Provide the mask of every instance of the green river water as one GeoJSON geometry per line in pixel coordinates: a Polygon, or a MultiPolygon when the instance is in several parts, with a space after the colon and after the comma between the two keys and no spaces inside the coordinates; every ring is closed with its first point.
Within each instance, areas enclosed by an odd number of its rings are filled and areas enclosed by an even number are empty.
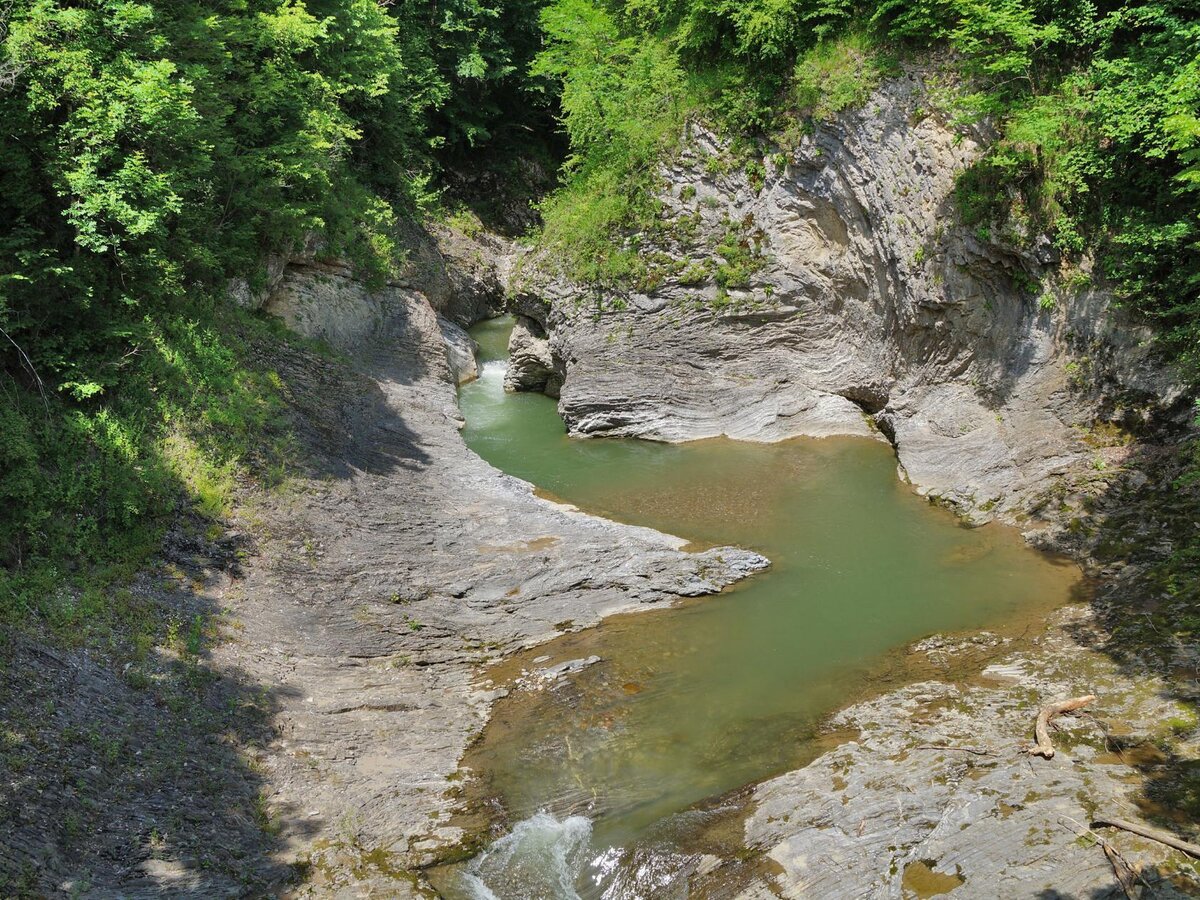
{"type": "Polygon", "coordinates": [[[508,664],[507,674],[595,654],[603,660],[547,691],[519,692],[499,704],[482,740],[464,762],[505,809],[513,831],[440,887],[451,898],[679,897],[671,835],[692,805],[805,763],[820,750],[815,728],[833,711],[873,689],[916,678],[902,648],[931,633],[984,629],[1019,635],[1067,600],[1080,581],[1076,567],[1028,549],[1015,532],[998,526],[964,529],[950,513],[928,504],[897,478],[894,454],[886,443],[859,439],[794,440],[770,445],[715,439],[676,446],[625,439],[568,439],[553,400],[538,394],[504,394],[502,383],[510,319],[496,319],[475,327],[483,374],[459,393],[468,446],[494,465],[590,512],[675,534],[705,545],[733,544],[760,551],[773,567],[716,597],[686,603],[675,609],[615,617],[598,628],[557,639],[508,664]],[[657,846],[654,865],[629,848],[657,846]]]}

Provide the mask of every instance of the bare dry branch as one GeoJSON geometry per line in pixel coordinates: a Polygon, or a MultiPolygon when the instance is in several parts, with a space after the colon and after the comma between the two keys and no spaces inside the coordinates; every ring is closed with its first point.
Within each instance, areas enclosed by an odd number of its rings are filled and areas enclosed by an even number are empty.
{"type": "Polygon", "coordinates": [[[3,49],[3,44],[8,36],[12,10],[15,0],[8,0],[0,8],[0,91],[11,90],[27,67],[6,58],[3,49]]]}
{"type": "Polygon", "coordinates": [[[912,748],[918,750],[939,750],[965,752],[976,755],[992,757],[997,757],[1001,755],[995,751],[965,747],[958,747],[946,745],[919,745],[912,748]]]}
{"type": "Polygon", "coordinates": [[[1150,887],[1141,872],[1129,863],[1112,844],[1071,817],[1060,815],[1060,821],[1069,823],[1075,833],[1093,839],[1101,848],[1110,864],[1127,900],[1137,900],[1135,890],[1139,881],[1146,887],[1150,887]]]}
{"type": "Polygon", "coordinates": [[[1093,827],[1105,826],[1121,829],[1148,839],[1164,844],[1196,858],[1200,858],[1200,845],[1195,844],[1184,840],[1167,831],[1142,824],[1114,818],[1102,817],[1096,817],[1092,823],[1093,827]]]}
{"type": "Polygon", "coordinates": [[[1095,701],[1096,697],[1091,694],[1048,704],[1042,707],[1037,717],[1035,725],[1036,744],[1027,750],[1028,754],[1041,756],[1047,759],[1053,758],[1055,751],[1050,736],[1049,730],[1050,722],[1057,716],[1083,707],[1095,701]]]}

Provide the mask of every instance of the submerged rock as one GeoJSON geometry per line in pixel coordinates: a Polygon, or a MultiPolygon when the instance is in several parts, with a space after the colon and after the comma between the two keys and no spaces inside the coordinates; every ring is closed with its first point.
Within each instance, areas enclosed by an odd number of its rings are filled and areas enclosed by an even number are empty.
{"type": "Polygon", "coordinates": [[[588,657],[568,660],[551,666],[534,670],[523,675],[516,683],[517,687],[527,690],[539,690],[547,687],[569,675],[575,674],[600,662],[602,657],[594,655],[588,657]]]}

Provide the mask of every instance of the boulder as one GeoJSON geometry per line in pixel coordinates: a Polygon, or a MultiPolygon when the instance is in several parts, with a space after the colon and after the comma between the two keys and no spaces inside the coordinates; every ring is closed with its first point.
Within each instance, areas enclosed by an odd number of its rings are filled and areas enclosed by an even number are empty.
{"type": "Polygon", "coordinates": [[[505,378],[505,390],[512,392],[525,391],[545,393],[550,396],[557,398],[562,385],[562,379],[556,367],[545,332],[536,321],[525,316],[517,316],[509,343],[509,366],[505,378]]]}
{"type": "Polygon", "coordinates": [[[476,354],[478,346],[465,330],[439,314],[438,325],[444,343],[452,377],[455,383],[459,385],[472,381],[478,377],[476,354]]]}

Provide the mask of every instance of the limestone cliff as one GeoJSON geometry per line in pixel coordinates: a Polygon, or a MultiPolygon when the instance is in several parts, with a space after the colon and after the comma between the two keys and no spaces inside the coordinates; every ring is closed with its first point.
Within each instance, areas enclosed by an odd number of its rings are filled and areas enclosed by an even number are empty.
{"type": "Polygon", "coordinates": [[[982,234],[961,224],[953,198],[956,176],[979,156],[989,137],[984,128],[956,129],[939,116],[921,73],[912,72],[881,85],[866,105],[819,126],[793,150],[766,154],[763,172],[731,164],[729,148],[704,127],[693,126],[677,159],[663,171],[662,226],[651,235],[630,236],[653,263],[642,285],[597,291],[549,274],[544,260],[524,265],[517,306],[546,325],[552,357],[565,374],[559,410],[576,435],[623,435],[675,441],[719,435],[769,441],[804,435],[881,435],[894,442],[903,471],[919,490],[949,502],[970,519],[1023,521],[1038,510],[1051,486],[1101,466],[1108,450],[1089,438],[1098,419],[1133,429],[1173,413],[1182,392],[1150,357],[1148,333],[1125,320],[1102,289],[1058,258],[1045,238],[1024,234],[982,234]]]}

